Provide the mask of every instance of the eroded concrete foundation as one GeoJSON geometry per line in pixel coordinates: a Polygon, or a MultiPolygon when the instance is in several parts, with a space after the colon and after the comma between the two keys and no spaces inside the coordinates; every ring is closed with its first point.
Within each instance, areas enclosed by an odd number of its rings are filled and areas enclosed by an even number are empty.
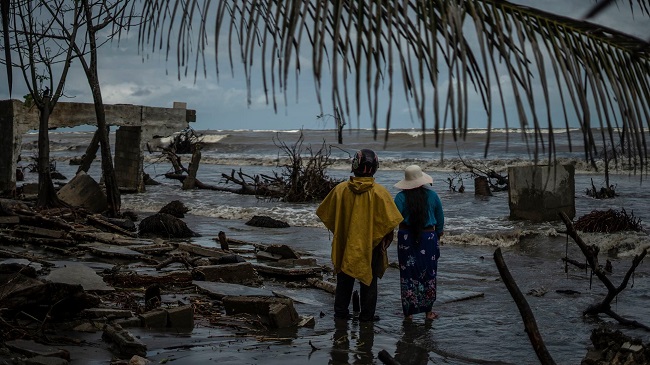
{"type": "Polygon", "coordinates": [[[509,186],[509,196],[510,218],[529,220],[537,222],[560,220],[560,212],[564,213],[570,218],[575,217],[575,169],[573,165],[539,165],[535,166],[526,166],[512,167],[508,168],[509,186]]]}
{"type": "MultiPolygon", "coordinates": [[[[186,109],[186,103],[175,102],[173,108],[165,108],[126,104],[105,105],[106,121],[108,126],[117,126],[114,159],[116,177],[120,190],[128,192],[144,192],[144,185],[142,180],[143,152],[147,143],[155,137],[164,137],[169,136],[188,127],[190,122],[196,121],[195,111],[186,109]]],[[[39,111],[35,106],[30,107],[18,100],[0,100],[0,162],[0,193],[15,191],[16,185],[16,174],[17,160],[21,153],[22,137],[27,131],[39,129],[39,111]]],[[[93,103],[73,103],[59,102],[51,113],[49,124],[50,129],[88,125],[96,125],[96,117],[93,103]]]]}

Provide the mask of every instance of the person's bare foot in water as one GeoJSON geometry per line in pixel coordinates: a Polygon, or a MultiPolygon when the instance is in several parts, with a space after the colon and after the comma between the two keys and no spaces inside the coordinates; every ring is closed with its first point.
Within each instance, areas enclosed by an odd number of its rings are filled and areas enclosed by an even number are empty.
{"type": "Polygon", "coordinates": [[[440,316],[435,312],[431,311],[426,313],[426,319],[429,320],[434,320],[438,318],[440,316]]]}

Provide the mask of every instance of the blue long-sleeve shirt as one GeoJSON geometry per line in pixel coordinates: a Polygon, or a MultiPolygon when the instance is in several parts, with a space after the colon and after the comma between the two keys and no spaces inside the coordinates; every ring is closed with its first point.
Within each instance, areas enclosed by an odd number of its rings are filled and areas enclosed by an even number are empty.
{"type": "MultiPolygon", "coordinates": [[[[436,232],[440,235],[444,230],[444,214],[441,201],[437,193],[430,189],[426,189],[427,193],[428,219],[425,223],[425,226],[435,226],[436,232]]],[[[409,224],[410,213],[406,205],[406,197],[405,192],[401,191],[395,196],[394,200],[397,207],[404,218],[403,223],[409,224]]]]}

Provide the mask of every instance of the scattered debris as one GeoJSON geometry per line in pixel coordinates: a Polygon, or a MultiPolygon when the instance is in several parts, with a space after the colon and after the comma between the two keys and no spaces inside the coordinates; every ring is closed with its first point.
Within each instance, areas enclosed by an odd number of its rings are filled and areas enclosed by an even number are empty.
{"type": "MultiPolygon", "coordinates": [[[[265,282],[260,273],[307,287],[306,278],[318,279],[326,270],[316,264],[316,259],[303,256],[285,244],[269,245],[226,238],[225,232],[219,232],[222,242],[251,248],[239,250],[244,256],[234,251],[165,239],[175,234],[192,232],[181,219],[164,212],[141,220],[138,233],[114,224],[121,222],[92,213],[83,208],[64,208],[36,211],[22,202],[3,199],[0,203],[0,237],[4,246],[0,251],[0,257],[11,259],[0,265],[0,338],[11,353],[25,347],[38,347],[42,351],[32,353],[28,363],[57,363],[51,356],[63,356],[61,364],[67,363],[70,354],[55,346],[47,347],[52,340],[45,334],[68,330],[91,333],[102,331],[103,344],[109,344],[114,363],[127,363],[129,358],[146,364],[147,346],[125,328],[137,327],[181,331],[191,330],[197,320],[204,326],[230,326],[247,329],[248,333],[262,332],[272,328],[314,326],[315,318],[299,316],[290,295],[259,288],[265,282]],[[152,229],[156,219],[165,223],[156,230],[166,233],[164,238],[148,238],[147,228],[152,229]],[[263,264],[255,259],[255,252],[265,252],[278,258],[272,265],[263,264]],[[37,356],[50,356],[50,362],[37,362],[37,356]],[[25,245],[34,245],[35,250],[25,250],[25,245]],[[107,266],[107,260],[114,261],[113,266],[107,266]]],[[[172,202],[177,212],[186,212],[181,202],[172,202]]],[[[299,303],[313,306],[316,301],[300,297],[299,303]]]]}
{"type": "Polygon", "coordinates": [[[624,231],[633,231],[640,232],[644,230],[640,219],[635,217],[633,213],[628,215],[624,208],[620,211],[616,211],[612,209],[604,211],[594,211],[579,218],[574,224],[575,229],[584,232],[597,232],[610,233],[624,231]]]}
{"type": "Polygon", "coordinates": [[[606,328],[597,328],[592,331],[591,339],[593,346],[588,352],[581,364],[617,364],[638,365],[650,363],[650,344],[643,344],[640,340],[631,338],[623,334],[619,330],[613,331],[606,328]]]}

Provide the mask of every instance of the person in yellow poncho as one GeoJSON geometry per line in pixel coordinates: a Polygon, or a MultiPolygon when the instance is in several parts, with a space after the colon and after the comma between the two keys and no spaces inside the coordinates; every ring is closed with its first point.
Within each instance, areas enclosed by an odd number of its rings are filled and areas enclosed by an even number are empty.
{"type": "Polygon", "coordinates": [[[331,258],[337,278],[337,282],[334,307],[334,319],[350,319],[349,306],[354,286],[355,279],[360,281],[360,321],[372,321],[380,319],[375,315],[377,300],[377,278],[381,278],[388,265],[386,249],[392,241],[394,230],[403,219],[391,195],[386,188],[375,182],[374,176],[379,164],[378,158],[374,150],[362,149],[355,154],[352,163],[352,171],[354,175],[350,179],[339,184],[329,193],[317,209],[316,213],[324,224],[333,234],[331,258]]]}

